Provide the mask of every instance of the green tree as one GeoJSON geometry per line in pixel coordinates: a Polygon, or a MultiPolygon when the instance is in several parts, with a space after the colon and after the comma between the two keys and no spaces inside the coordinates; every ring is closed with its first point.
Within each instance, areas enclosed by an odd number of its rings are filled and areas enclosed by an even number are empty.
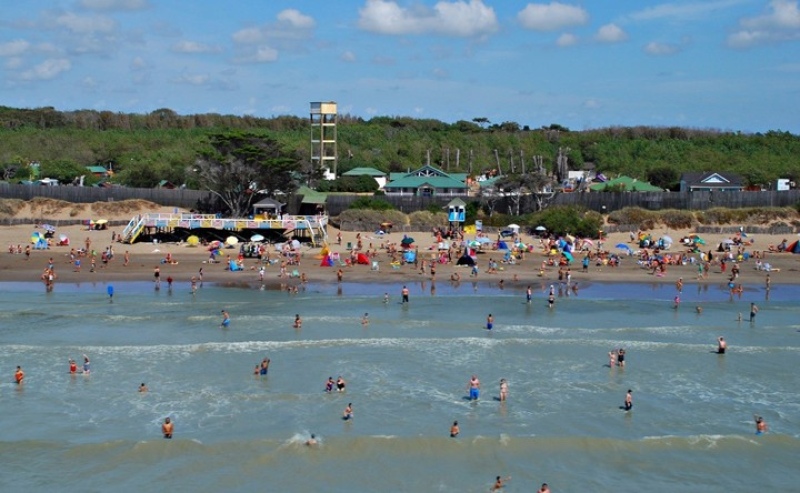
{"type": "Polygon", "coordinates": [[[279,192],[288,195],[293,193],[297,186],[292,175],[299,171],[301,163],[295,153],[283,150],[277,141],[253,134],[230,133],[213,135],[210,140],[213,150],[201,154],[196,160],[194,169],[197,175],[199,185],[218,197],[228,209],[229,214],[233,217],[244,217],[251,212],[253,203],[259,191],[270,197],[274,197],[279,192]]]}
{"type": "Polygon", "coordinates": [[[680,177],[678,172],[673,167],[667,166],[661,166],[649,169],[646,176],[648,181],[653,185],[663,189],[673,190],[673,189],[677,188],[680,177]]]}

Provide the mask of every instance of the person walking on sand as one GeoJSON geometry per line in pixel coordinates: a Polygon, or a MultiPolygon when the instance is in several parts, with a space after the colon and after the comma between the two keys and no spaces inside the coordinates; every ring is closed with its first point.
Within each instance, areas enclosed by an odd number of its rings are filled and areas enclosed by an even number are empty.
{"type": "Polygon", "coordinates": [[[173,439],[173,434],[174,425],[172,422],[170,417],[166,417],[162,426],[162,434],[165,439],[173,439]]]}
{"type": "Polygon", "coordinates": [[[474,401],[479,400],[480,388],[480,382],[478,378],[474,375],[472,375],[470,381],[468,385],[469,396],[469,400],[474,401]]]}
{"type": "Polygon", "coordinates": [[[756,315],[757,314],[759,310],[757,306],[753,303],[751,301],[750,310],[750,317],[749,319],[750,323],[754,323],[756,315]]]}

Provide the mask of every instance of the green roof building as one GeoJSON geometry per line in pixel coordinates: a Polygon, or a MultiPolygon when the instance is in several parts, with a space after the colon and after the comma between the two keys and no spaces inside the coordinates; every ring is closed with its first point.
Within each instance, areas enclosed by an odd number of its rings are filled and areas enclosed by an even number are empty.
{"type": "MultiPolygon", "coordinates": [[[[400,196],[421,196],[425,197],[436,196],[468,196],[469,188],[465,182],[433,166],[426,165],[416,170],[405,174],[392,173],[389,182],[384,186],[384,190],[387,195],[400,196]]],[[[460,172],[459,177],[464,174],[460,172]]]]}

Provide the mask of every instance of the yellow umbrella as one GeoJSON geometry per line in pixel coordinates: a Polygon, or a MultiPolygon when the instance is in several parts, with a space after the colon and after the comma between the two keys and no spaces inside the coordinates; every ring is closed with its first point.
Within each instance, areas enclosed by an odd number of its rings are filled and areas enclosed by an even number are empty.
{"type": "Polygon", "coordinates": [[[225,241],[226,244],[231,245],[235,245],[238,243],[238,239],[237,238],[233,236],[229,236],[225,241]]]}
{"type": "Polygon", "coordinates": [[[187,243],[191,246],[195,246],[199,244],[199,237],[195,235],[193,235],[187,238],[187,243]]]}

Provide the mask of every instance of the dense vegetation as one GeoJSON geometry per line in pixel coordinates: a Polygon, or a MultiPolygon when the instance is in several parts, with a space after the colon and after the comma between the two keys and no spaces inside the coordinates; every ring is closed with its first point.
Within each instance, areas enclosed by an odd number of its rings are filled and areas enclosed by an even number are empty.
{"type": "MultiPolygon", "coordinates": [[[[631,127],[573,131],[556,124],[534,129],[511,122],[491,125],[484,117],[450,124],[441,121],[400,117],[377,117],[367,120],[340,114],[338,130],[339,174],[355,167],[369,166],[386,171],[403,171],[430,162],[447,170],[476,174],[499,166],[504,174],[533,168],[533,156],[542,156],[545,169],[554,172],[559,148],[566,154],[569,169],[577,170],[592,162],[596,170],[607,175],[625,174],[674,189],[681,171],[729,171],[743,175],[749,185],[765,186],[780,177],[800,181],[800,136],[780,131],[750,134],[680,128],[631,127]]],[[[81,165],[110,164],[117,174],[115,181],[129,186],[152,187],[161,180],[191,184],[190,172],[198,155],[211,151],[210,137],[221,132],[242,131],[274,139],[307,163],[310,151],[310,131],[308,119],[291,116],[264,118],[210,114],[181,116],[166,108],[143,115],[90,111],[60,112],[52,108],[20,109],[0,107],[0,163],[5,169],[18,165],[18,177],[28,177],[19,165],[32,161],[42,162],[42,174],[63,179],[81,165]]],[[[335,189],[350,189],[356,184],[346,182],[335,189]]]]}

